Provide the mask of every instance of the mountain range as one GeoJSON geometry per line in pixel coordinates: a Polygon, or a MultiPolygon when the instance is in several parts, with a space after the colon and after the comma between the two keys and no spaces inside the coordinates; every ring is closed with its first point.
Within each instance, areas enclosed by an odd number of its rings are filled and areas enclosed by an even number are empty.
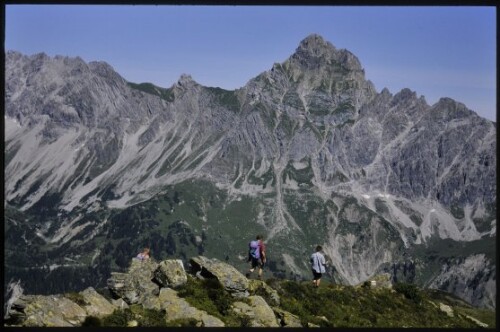
{"type": "Polygon", "coordinates": [[[357,57],[314,34],[301,41],[295,53],[234,91],[202,86],[185,73],[169,88],[127,81],[105,62],[86,62],[79,58],[39,54],[28,56],[15,51],[5,52],[5,282],[20,279],[29,293],[56,293],[104,284],[112,269],[126,268],[130,258],[144,246],[151,247],[153,256],[184,259],[201,254],[219,258],[245,271],[248,241],[263,233],[268,249],[267,277],[310,278],[309,257],[317,243],[322,245],[329,262],[328,277],[336,283],[355,285],[379,273],[389,272],[395,282],[409,282],[450,292],[475,305],[495,308],[496,286],[496,123],[481,117],[461,103],[446,97],[429,106],[424,97],[406,88],[393,95],[387,88],[379,92],[367,78],[357,57]]]}

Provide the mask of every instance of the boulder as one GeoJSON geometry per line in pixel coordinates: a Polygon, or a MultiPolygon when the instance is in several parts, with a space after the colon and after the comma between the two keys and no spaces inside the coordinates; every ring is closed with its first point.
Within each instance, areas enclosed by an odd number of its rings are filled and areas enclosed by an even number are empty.
{"type": "Polygon", "coordinates": [[[360,287],[366,285],[373,289],[387,288],[391,289],[392,287],[392,278],[391,274],[387,273],[383,273],[374,276],[363,282],[357,285],[357,287],[360,287]]]}
{"type": "Polygon", "coordinates": [[[232,307],[232,311],[238,316],[248,318],[250,327],[280,327],[277,319],[273,311],[266,302],[261,296],[248,296],[249,304],[242,302],[237,302],[233,303],[232,307]]]}
{"type": "Polygon", "coordinates": [[[272,288],[263,281],[259,280],[255,280],[251,279],[249,282],[249,293],[253,295],[259,295],[263,297],[269,305],[274,306],[280,306],[280,298],[277,291],[272,288]]]}
{"type": "Polygon", "coordinates": [[[127,323],[127,327],[137,327],[138,325],[138,324],[137,320],[133,320],[128,322],[127,323]]]}
{"type": "Polygon", "coordinates": [[[156,296],[149,296],[151,297],[146,297],[142,302],[141,304],[144,308],[149,309],[161,310],[160,302],[158,297],[156,296]]]}
{"type": "Polygon", "coordinates": [[[94,289],[94,288],[90,287],[79,293],[82,297],[85,304],[81,305],[86,311],[89,316],[101,317],[110,314],[115,310],[115,306],[100,294],[94,289]]]}
{"type": "Polygon", "coordinates": [[[122,298],[118,298],[120,299],[113,299],[111,302],[115,307],[122,310],[130,307],[129,306],[122,298]]]}
{"type": "Polygon", "coordinates": [[[225,289],[232,295],[236,297],[248,297],[249,293],[248,291],[249,285],[248,279],[234,267],[230,265],[213,258],[214,259],[209,259],[203,256],[198,256],[190,259],[190,262],[194,273],[198,274],[205,278],[215,278],[222,286],[225,289]]]}
{"type": "Polygon", "coordinates": [[[82,307],[62,295],[51,295],[47,296],[37,295],[21,295],[17,300],[12,303],[9,314],[15,326],[36,327],[66,327],[79,326],[85,320],[87,313],[82,307]]]}
{"type": "Polygon", "coordinates": [[[154,272],[157,268],[158,264],[151,260],[143,261],[133,259],[131,264],[127,273],[112,272],[110,277],[107,281],[107,285],[110,291],[115,297],[124,299],[127,304],[141,303],[152,295],[158,295],[159,291],[159,286],[152,281],[154,277],[154,272]]]}
{"type": "Polygon", "coordinates": [[[111,277],[107,281],[107,286],[111,292],[115,297],[123,299],[127,304],[133,304],[138,302],[139,296],[138,292],[135,288],[134,283],[131,276],[127,273],[111,272],[111,277]]]}
{"type": "Polygon", "coordinates": [[[299,317],[289,312],[284,310],[277,307],[273,307],[272,309],[278,318],[280,326],[283,327],[303,327],[302,325],[299,317]]]}
{"type": "Polygon", "coordinates": [[[160,309],[161,309],[166,311],[166,320],[167,322],[178,319],[194,319],[198,321],[202,327],[223,327],[226,325],[221,320],[208,314],[204,311],[191,306],[185,299],[179,297],[174,289],[167,288],[162,288],[159,295],[160,309]]]}
{"type": "Polygon", "coordinates": [[[454,317],[454,313],[452,308],[450,306],[443,303],[439,303],[439,308],[442,312],[446,313],[449,317],[454,317]]]}
{"type": "Polygon", "coordinates": [[[183,285],[187,283],[187,276],[183,264],[181,260],[165,260],[160,262],[157,268],[154,272],[154,279],[160,286],[165,287],[176,288],[183,285]]]}

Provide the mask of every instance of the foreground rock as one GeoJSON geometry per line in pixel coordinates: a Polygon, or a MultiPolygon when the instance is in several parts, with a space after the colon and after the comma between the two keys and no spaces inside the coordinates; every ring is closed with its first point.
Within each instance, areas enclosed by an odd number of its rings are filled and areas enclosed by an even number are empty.
{"type": "Polygon", "coordinates": [[[110,302],[100,294],[99,294],[94,288],[90,287],[79,293],[81,295],[83,302],[83,307],[89,316],[102,317],[111,314],[117,307],[110,302]]]}
{"type": "Polygon", "coordinates": [[[185,300],[182,298],[178,297],[177,293],[175,290],[167,288],[162,288],[159,295],[160,308],[166,311],[166,320],[167,322],[179,319],[196,319],[199,323],[198,327],[223,327],[226,325],[221,320],[216,317],[210,315],[203,311],[193,307],[185,300]]]}
{"type": "Polygon", "coordinates": [[[255,280],[251,279],[249,282],[249,292],[253,295],[259,295],[263,297],[269,305],[274,306],[280,306],[280,298],[277,291],[272,288],[263,281],[259,280],[255,280]]]}
{"type": "Polygon", "coordinates": [[[203,278],[215,278],[222,286],[226,290],[236,297],[245,297],[249,296],[248,287],[249,289],[249,281],[245,276],[232,266],[222,262],[215,258],[209,259],[203,256],[200,256],[191,258],[190,262],[194,273],[203,278]]]}
{"type": "Polygon", "coordinates": [[[242,302],[234,302],[232,309],[237,315],[247,318],[249,322],[249,327],[278,327],[280,326],[273,311],[266,302],[261,296],[248,296],[249,304],[242,302]]]}
{"type": "Polygon", "coordinates": [[[391,274],[387,273],[383,273],[374,276],[363,282],[357,285],[358,287],[365,286],[365,285],[370,287],[371,288],[391,288],[393,287],[391,274]]]}
{"type": "Polygon", "coordinates": [[[111,275],[107,282],[108,288],[115,297],[123,299],[127,304],[141,303],[145,301],[152,295],[158,295],[159,291],[159,286],[152,281],[154,277],[154,271],[158,268],[158,264],[151,260],[143,261],[133,259],[131,264],[127,273],[112,272],[111,275]]]}
{"type": "Polygon", "coordinates": [[[187,275],[184,268],[183,264],[181,260],[165,260],[159,263],[157,268],[154,272],[154,279],[159,285],[163,287],[167,287],[176,288],[183,285],[187,283],[187,275]]]}
{"type": "Polygon", "coordinates": [[[52,295],[48,296],[34,295],[21,295],[12,305],[9,314],[14,324],[29,327],[66,327],[79,326],[85,319],[87,315],[86,310],[72,301],[62,295],[52,295]]]}
{"type": "Polygon", "coordinates": [[[299,317],[289,312],[284,310],[277,307],[272,308],[278,318],[281,327],[303,327],[302,325],[299,317]]]}

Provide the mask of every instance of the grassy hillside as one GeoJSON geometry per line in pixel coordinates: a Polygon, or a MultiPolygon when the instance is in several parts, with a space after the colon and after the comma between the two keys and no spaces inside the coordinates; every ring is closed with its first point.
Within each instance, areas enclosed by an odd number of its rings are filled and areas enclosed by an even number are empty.
{"type": "MultiPolygon", "coordinates": [[[[267,284],[277,291],[281,299],[280,309],[287,311],[297,316],[303,326],[336,327],[388,327],[421,328],[479,328],[478,322],[487,324],[490,329],[496,327],[495,311],[475,308],[449,294],[433,290],[422,290],[411,284],[395,284],[393,288],[372,288],[367,284],[355,287],[326,284],[314,289],[310,282],[300,282],[278,279],[268,279],[267,284]],[[447,306],[451,307],[448,313],[441,310],[447,306]]],[[[229,310],[233,302],[242,300],[231,297],[218,283],[211,280],[201,280],[190,277],[188,283],[179,290],[179,296],[183,297],[193,306],[221,319],[229,327],[239,327],[249,323],[229,310]]],[[[142,308],[137,304],[124,311],[116,310],[112,315],[99,319],[92,317],[85,322],[83,326],[125,326],[127,321],[136,320],[139,326],[194,326],[195,322],[187,319],[166,323],[162,317],[161,312],[142,308]]]]}

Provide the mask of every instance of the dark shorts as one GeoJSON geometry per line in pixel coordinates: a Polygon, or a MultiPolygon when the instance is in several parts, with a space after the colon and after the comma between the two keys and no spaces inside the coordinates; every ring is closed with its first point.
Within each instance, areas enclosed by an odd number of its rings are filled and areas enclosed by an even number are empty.
{"type": "Polygon", "coordinates": [[[315,280],[321,279],[322,275],[322,273],[319,273],[314,270],[313,268],[312,271],[314,279],[315,280]]]}
{"type": "Polygon", "coordinates": [[[252,256],[251,260],[251,264],[252,268],[256,268],[257,267],[262,268],[264,264],[262,263],[260,258],[253,258],[252,256]]]}

